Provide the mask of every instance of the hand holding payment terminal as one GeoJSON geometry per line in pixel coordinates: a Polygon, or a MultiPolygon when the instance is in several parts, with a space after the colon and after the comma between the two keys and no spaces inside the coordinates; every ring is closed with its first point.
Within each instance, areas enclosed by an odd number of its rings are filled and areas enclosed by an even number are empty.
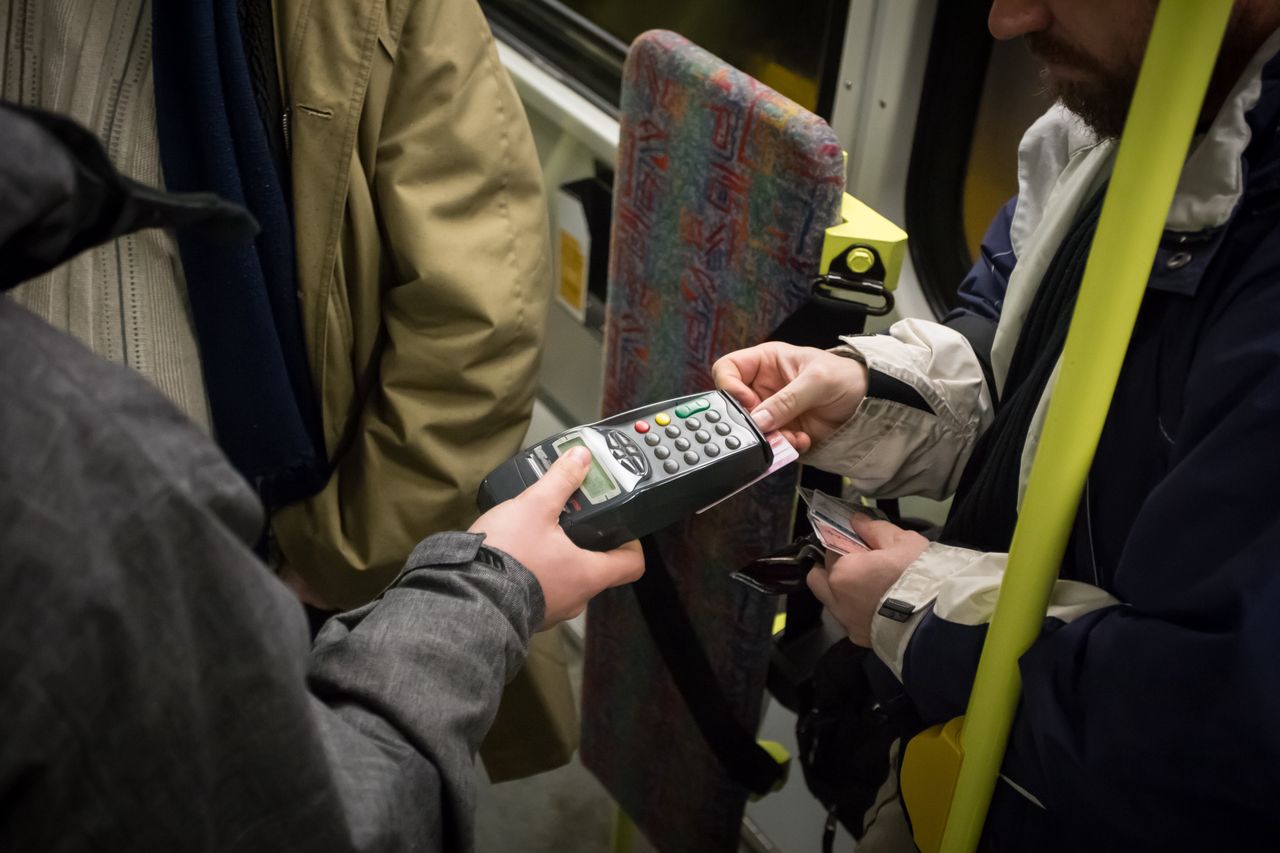
{"type": "Polygon", "coordinates": [[[735,492],[769,470],[774,458],[772,447],[740,405],[723,391],[711,391],[656,403],[566,431],[518,453],[488,475],[479,489],[478,503],[482,511],[516,495],[538,480],[557,457],[575,446],[585,446],[594,458],[584,483],[566,505],[559,522],[575,545],[592,550],[608,550],[681,520],[735,492]]]}

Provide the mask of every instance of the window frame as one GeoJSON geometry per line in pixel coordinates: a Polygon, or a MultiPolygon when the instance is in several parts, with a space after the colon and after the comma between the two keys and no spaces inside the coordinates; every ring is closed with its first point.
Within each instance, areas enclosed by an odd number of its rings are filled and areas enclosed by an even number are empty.
{"type": "Polygon", "coordinates": [[[957,287],[974,263],[964,233],[964,194],[970,154],[993,43],[986,22],[991,0],[947,0],[938,4],[929,46],[906,183],[905,214],[911,256],[920,287],[932,311],[941,319],[958,305],[957,287]]]}
{"type": "MultiPolygon", "coordinates": [[[[613,117],[618,118],[623,67],[629,46],[587,18],[557,0],[478,0],[494,32],[506,42],[613,117]]],[[[840,65],[850,3],[837,1],[825,3],[828,19],[824,28],[825,42],[817,48],[822,55],[815,113],[830,121],[840,78],[840,65]]]]}

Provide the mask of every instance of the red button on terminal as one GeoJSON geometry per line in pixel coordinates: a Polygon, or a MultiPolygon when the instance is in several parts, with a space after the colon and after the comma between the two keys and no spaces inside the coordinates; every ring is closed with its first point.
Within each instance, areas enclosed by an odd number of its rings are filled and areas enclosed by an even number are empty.
{"type": "Polygon", "coordinates": [[[644,420],[635,422],[634,427],[635,431],[641,434],[647,433],[650,429],[650,424],[644,420]]]}

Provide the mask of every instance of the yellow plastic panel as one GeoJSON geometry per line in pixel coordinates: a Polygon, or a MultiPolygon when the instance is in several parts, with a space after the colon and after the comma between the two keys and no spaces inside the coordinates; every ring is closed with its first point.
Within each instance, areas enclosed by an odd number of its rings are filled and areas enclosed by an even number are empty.
{"type": "Polygon", "coordinates": [[[938,853],[940,848],[963,756],[960,738],[964,717],[958,717],[942,725],[933,726],[913,738],[907,745],[901,773],[901,786],[903,797],[908,806],[915,843],[922,853],[938,853]]]}

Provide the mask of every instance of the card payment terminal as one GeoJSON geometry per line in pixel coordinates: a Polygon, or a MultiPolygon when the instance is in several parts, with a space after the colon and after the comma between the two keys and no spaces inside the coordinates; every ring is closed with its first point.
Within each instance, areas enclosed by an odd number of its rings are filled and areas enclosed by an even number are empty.
{"type": "Polygon", "coordinates": [[[598,422],[570,429],[518,453],[489,474],[481,485],[477,501],[482,511],[518,494],[541,477],[556,458],[573,447],[584,446],[594,458],[584,483],[566,505],[559,521],[571,540],[581,547],[605,551],[686,518],[744,486],[768,470],[773,461],[772,447],[739,404],[724,392],[712,391],[678,398],[635,409],[598,422]]]}

